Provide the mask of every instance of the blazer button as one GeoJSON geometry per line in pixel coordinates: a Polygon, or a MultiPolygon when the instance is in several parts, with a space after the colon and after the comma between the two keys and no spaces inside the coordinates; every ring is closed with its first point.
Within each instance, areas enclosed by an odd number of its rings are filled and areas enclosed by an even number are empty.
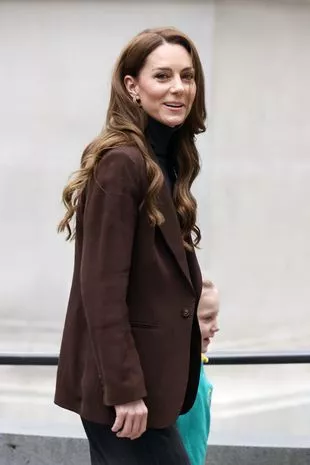
{"type": "Polygon", "coordinates": [[[191,314],[190,310],[186,308],[184,308],[181,313],[183,318],[189,318],[191,314]]]}

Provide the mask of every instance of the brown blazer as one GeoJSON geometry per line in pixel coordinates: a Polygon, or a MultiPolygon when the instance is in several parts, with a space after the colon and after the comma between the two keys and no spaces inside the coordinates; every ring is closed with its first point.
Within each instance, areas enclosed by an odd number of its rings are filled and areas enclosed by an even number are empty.
{"type": "Polygon", "coordinates": [[[148,427],[161,428],[173,424],[180,413],[188,410],[194,402],[199,380],[201,353],[201,342],[197,314],[197,306],[201,291],[201,276],[195,253],[185,251],[181,238],[179,223],[168,188],[165,184],[159,196],[159,207],[166,220],[159,228],[150,225],[143,199],[148,185],[144,161],[138,149],[130,146],[112,149],[104,155],[82,198],[77,214],[74,274],[65,323],[58,367],[55,400],[55,404],[76,412],[88,420],[111,425],[115,417],[113,406],[144,398],[149,411],[148,427]]]}

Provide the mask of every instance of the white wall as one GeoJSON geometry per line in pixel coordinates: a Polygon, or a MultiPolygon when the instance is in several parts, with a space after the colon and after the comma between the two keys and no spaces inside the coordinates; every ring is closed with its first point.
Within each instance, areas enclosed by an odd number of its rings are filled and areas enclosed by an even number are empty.
{"type": "Polygon", "coordinates": [[[207,72],[212,52],[212,5],[202,2],[172,2],[108,2],[104,1],[32,2],[0,1],[0,48],[1,62],[0,85],[0,209],[1,215],[0,246],[0,317],[3,321],[23,319],[41,324],[45,321],[61,326],[66,308],[72,268],[72,247],[56,234],[56,224],[64,212],[60,202],[61,191],[70,172],[77,168],[82,150],[99,131],[104,123],[112,67],[121,49],[131,37],[147,27],[166,25],[174,25],[190,35],[197,45],[207,72]]]}
{"type": "Polygon", "coordinates": [[[146,27],[173,24],[188,33],[197,44],[206,71],[208,96],[209,132],[198,139],[204,168],[195,188],[200,208],[199,218],[204,238],[198,257],[221,289],[222,301],[221,333],[217,346],[258,347],[265,343],[270,347],[306,347],[309,335],[310,271],[309,155],[310,141],[309,96],[310,68],[310,13],[309,2],[277,1],[171,1],[152,2],[90,1],[34,2],[0,1],[0,211],[1,219],[0,242],[0,319],[2,325],[9,320],[61,326],[66,307],[72,267],[72,247],[56,234],[56,225],[63,211],[60,201],[60,194],[69,173],[76,168],[83,148],[99,131],[104,121],[112,66],[122,46],[136,33],[146,27]]]}
{"type": "Polygon", "coordinates": [[[309,348],[310,324],[310,240],[310,112],[310,59],[310,6],[299,6],[299,2],[217,1],[215,11],[213,81],[211,96],[212,110],[210,117],[211,150],[207,157],[208,173],[208,189],[206,213],[203,217],[203,227],[206,232],[205,259],[212,275],[222,290],[222,341],[229,341],[229,345],[241,346],[241,338],[249,348],[261,345],[285,349],[302,347],[309,348]]]}

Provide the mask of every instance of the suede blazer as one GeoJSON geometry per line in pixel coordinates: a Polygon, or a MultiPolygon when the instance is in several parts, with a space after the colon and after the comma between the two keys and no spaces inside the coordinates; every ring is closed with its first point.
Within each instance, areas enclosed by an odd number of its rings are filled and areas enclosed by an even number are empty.
{"type": "Polygon", "coordinates": [[[167,184],[163,186],[157,203],[166,220],[161,226],[151,226],[144,201],[148,185],[144,160],[137,147],[125,146],[109,150],[102,157],[79,202],[76,224],[75,258],[72,284],[63,333],[57,374],[55,403],[62,407],[76,412],[88,420],[105,424],[112,424],[115,417],[114,406],[143,398],[148,408],[148,427],[160,428],[172,425],[180,413],[188,411],[194,402],[199,382],[201,355],[201,341],[197,315],[197,307],[201,292],[201,275],[195,253],[184,249],[177,215],[167,184]]]}

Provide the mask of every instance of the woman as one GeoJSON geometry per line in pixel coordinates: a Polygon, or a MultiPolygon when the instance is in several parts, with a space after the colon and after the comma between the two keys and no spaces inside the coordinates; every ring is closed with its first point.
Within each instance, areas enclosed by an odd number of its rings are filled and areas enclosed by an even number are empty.
{"type": "Polygon", "coordinates": [[[179,414],[188,411],[195,400],[200,374],[201,341],[197,316],[197,306],[201,292],[201,276],[194,249],[200,241],[200,231],[196,224],[196,202],[189,190],[199,171],[199,160],[194,135],[205,131],[204,77],[199,57],[194,45],[183,33],[171,28],[144,30],[125,47],[115,67],[105,130],[83,152],[80,169],[64,189],[63,198],[67,211],[59,226],[59,231],[67,230],[69,239],[75,238],[75,261],[73,279],[59,359],[55,401],[60,406],[76,412],[80,415],[89,440],[92,464],[143,464],[162,463],[166,465],[188,464],[188,459],[174,425],[179,414]],[[75,231],[70,225],[75,218],[75,231]]]}

